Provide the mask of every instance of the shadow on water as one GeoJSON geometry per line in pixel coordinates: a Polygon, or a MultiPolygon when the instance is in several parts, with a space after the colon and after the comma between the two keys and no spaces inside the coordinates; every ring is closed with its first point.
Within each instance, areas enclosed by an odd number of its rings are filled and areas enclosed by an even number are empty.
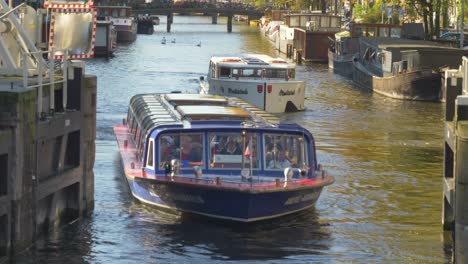
{"type": "MultiPolygon", "coordinates": [[[[192,255],[203,255],[215,260],[276,260],[286,258],[290,256],[311,255],[323,255],[329,249],[330,231],[318,221],[318,215],[315,210],[309,210],[305,212],[282,217],[276,220],[264,221],[258,223],[242,224],[217,220],[191,214],[173,215],[138,203],[133,205],[133,212],[134,220],[145,226],[150,232],[146,232],[144,239],[145,245],[162,247],[176,256],[192,255]],[[168,221],[171,218],[173,222],[168,221]]],[[[154,254],[159,254],[157,249],[154,254]]]]}

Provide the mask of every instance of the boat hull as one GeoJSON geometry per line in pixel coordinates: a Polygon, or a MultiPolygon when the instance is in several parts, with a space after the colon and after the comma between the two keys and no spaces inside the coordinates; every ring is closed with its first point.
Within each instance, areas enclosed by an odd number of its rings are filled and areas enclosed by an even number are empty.
{"type": "Polygon", "coordinates": [[[353,79],[354,83],[361,87],[372,90],[372,91],[392,98],[409,100],[430,101],[441,101],[441,78],[440,74],[435,74],[430,70],[416,71],[403,73],[387,77],[380,77],[373,75],[363,66],[358,62],[354,62],[353,79]]]}
{"type": "Polygon", "coordinates": [[[300,188],[292,190],[270,191],[266,192],[232,189],[211,188],[193,184],[186,184],[168,181],[151,180],[142,178],[127,178],[133,196],[142,202],[164,208],[177,210],[182,212],[191,213],[221,219],[242,222],[251,222],[270,219],[305,210],[313,206],[319,197],[322,190],[323,186],[310,188],[300,188]]]}
{"type": "Polygon", "coordinates": [[[259,80],[243,81],[234,79],[222,80],[211,79],[208,83],[205,82],[201,83],[201,89],[200,93],[217,95],[238,97],[248,102],[261,109],[271,113],[278,113],[300,111],[305,110],[305,83],[301,81],[268,82],[268,80],[259,80]],[[261,90],[258,90],[258,86],[261,86],[261,90]]]}
{"type": "Polygon", "coordinates": [[[121,29],[123,30],[117,30],[117,42],[134,42],[136,39],[136,31],[128,29],[126,30],[121,29]]]}
{"type": "Polygon", "coordinates": [[[333,69],[333,72],[342,76],[346,78],[351,79],[353,78],[353,63],[352,58],[353,60],[354,55],[343,56],[339,56],[335,53],[330,50],[328,52],[328,58],[329,56],[328,62],[329,68],[333,69]]]}
{"type": "Polygon", "coordinates": [[[115,51],[117,47],[117,33],[112,27],[109,23],[98,22],[97,28],[94,55],[97,57],[103,56],[104,57],[108,57],[112,56],[115,51]]]}

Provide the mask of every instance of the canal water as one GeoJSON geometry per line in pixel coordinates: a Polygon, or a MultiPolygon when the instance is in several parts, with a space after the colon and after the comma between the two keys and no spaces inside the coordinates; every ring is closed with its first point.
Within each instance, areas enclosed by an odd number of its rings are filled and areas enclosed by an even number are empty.
{"type": "Polygon", "coordinates": [[[98,76],[97,130],[95,172],[95,210],[88,216],[65,226],[38,241],[30,250],[13,260],[18,263],[219,263],[226,260],[235,263],[450,263],[451,248],[444,243],[441,222],[443,149],[443,104],[393,100],[352,86],[350,82],[330,72],[326,65],[318,64],[297,67],[297,78],[307,80],[306,111],[292,114],[282,114],[281,118],[299,122],[312,131],[316,138],[319,163],[337,178],[335,184],[325,188],[315,208],[304,213],[250,226],[229,225],[192,217],[183,217],[158,211],[133,200],[125,182],[112,126],[125,118],[128,102],[132,95],[139,93],[180,91],[197,92],[199,77],[206,74],[210,56],[216,54],[265,53],[274,56],[278,55],[271,44],[253,27],[234,23],[231,35],[226,33],[226,21],[221,18],[218,25],[211,25],[211,17],[187,17],[175,16],[171,33],[166,33],[164,19],[154,35],[139,35],[135,43],[120,46],[113,59],[94,59],[86,62],[86,72],[98,76]],[[163,37],[167,38],[167,45],[160,44],[163,37]]]}

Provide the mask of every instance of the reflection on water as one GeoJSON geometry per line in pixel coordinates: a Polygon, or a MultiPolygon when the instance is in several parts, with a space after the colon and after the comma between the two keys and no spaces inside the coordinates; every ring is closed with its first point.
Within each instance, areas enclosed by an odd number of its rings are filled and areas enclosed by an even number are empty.
{"type": "Polygon", "coordinates": [[[155,35],[139,35],[136,42],[128,45],[120,45],[115,57],[109,60],[97,59],[87,62],[86,73],[98,75],[98,103],[95,175],[95,210],[88,216],[58,230],[40,241],[30,250],[13,261],[20,263],[217,263],[224,260],[242,263],[259,261],[269,263],[441,263],[450,261],[449,250],[442,242],[441,215],[443,144],[443,104],[401,101],[388,98],[355,87],[348,81],[334,74],[323,63],[298,67],[296,77],[307,81],[306,100],[307,111],[280,115],[282,119],[292,120],[302,123],[314,134],[317,145],[319,163],[336,177],[336,183],[324,189],[315,209],[276,220],[252,225],[238,225],[158,211],[133,200],[125,182],[111,126],[120,122],[125,115],[129,99],[136,93],[180,91],[197,92],[198,78],[206,74],[210,56],[216,54],[256,53],[277,54],[270,43],[256,29],[234,24],[232,34],[226,34],[226,24],[211,25],[211,17],[175,17],[171,33],[165,33],[165,24],[157,26],[155,35]],[[161,38],[176,39],[176,43],[160,44],[161,38]],[[195,45],[201,41],[201,48],[195,45]]]}

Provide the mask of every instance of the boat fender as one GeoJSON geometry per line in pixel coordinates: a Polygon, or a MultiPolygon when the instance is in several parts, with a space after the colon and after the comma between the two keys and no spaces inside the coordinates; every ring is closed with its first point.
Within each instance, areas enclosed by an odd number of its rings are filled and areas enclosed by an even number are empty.
{"type": "Polygon", "coordinates": [[[286,168],[284,170],[284,177],[285,175],[284,181],[287,182],[291,180],[294,174],[294,172],[292,168],[290,167],[286,168]]]}
{"type": "Polygon", "coordinates": [[[193,169],[194,173],[196,178],[199,179],[202,175],[202,168],[199,166],[194,166],[193,169]]]}
{"type": "Polygon", "coordinates": [[[171,164],[169,162],[165,162],[164,165],[165,176],[167,177],[169,173],[170,174],[172,170],[171,164]]]}
{"type": "Polygon", "coordinates": [[[180,164],[179,160],[177,159],[172,159],[171,162],[171,176],[175,176],[173,175],[179,174],[180,164]]]}

